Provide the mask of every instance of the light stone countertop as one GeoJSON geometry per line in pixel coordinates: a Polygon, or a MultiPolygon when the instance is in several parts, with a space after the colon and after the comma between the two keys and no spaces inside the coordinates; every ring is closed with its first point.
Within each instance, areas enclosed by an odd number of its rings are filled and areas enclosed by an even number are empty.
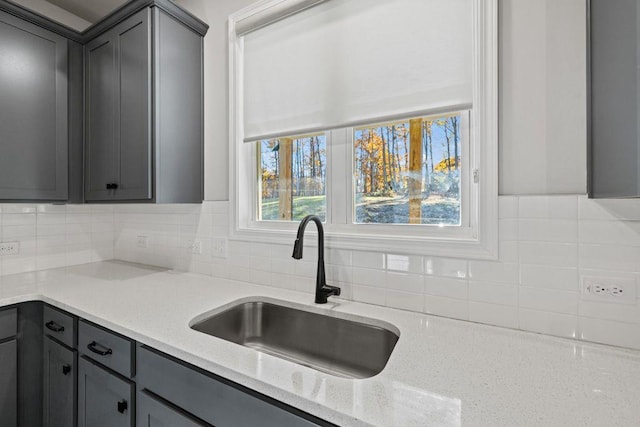
{"type": "Polygon", "coordinates": [[[453,320],[336,299],[322,307],[312,304],[313,296],[309,294],[118,262],[102,262],[61,269],[3,277],[0,281],[0,306],[32,300],[41,300],[101,325],[197,366],[341,426],[379,425],[389,426],[640,426],[640,352],[453,320]],[[196,317],[239,299],[260,296],[308,306],[311,311],[332,312],[340,317],[361,316],[393,324],[400,332],[400,338],[385,369],[373,378],[355,380],[340,378],[191,330],[188,324],[196,317]]]}

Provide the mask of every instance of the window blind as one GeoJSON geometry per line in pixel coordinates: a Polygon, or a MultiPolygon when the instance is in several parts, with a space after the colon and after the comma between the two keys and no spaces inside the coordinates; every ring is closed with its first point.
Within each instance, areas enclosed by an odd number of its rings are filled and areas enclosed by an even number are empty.
{"type": "Polygon", "coordinates": [[[473,91],[472,79],[473,27],[473,0],[329,0],[248,33],[241,37],[242,61],[242,87],[244,142],[369,123],[377,121],[449,109],[471,108],[473,91]]]}

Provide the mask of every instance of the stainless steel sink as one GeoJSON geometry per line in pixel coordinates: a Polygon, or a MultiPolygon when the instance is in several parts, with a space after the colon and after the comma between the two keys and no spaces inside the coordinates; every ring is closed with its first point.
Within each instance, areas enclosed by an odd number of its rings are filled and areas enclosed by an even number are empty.
{"type": "Polygon", "coordinates": [[[197,320],[190,326],[195,330],[238,344],[337,376],[349,378],[367,378],[378,374],[385,366],[399,338],[399,332],[392,332],[393,326],[384,327],[357,321],[320,314],[263,300],[239,302],[202,320],[197,320]]]}

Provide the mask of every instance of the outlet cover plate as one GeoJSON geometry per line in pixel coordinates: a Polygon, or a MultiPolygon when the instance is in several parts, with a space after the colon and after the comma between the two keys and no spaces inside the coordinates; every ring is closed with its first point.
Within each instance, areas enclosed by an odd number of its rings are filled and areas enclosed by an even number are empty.
{"type": "Polygon", "coordinates": [[[213,238],[212,245],[212,256],[216,258],[220,258],[227,259],[227,238],[213,238]]]}
{"type": "Polygon", "coordinates": [[[11,242],[4,242],[0,243],[0,256],[17,255],[20,253],[20,242],[18,241],[15,241],[11,242]]]}
{"type": "Polygon", "coordinates": [[[581,285],[582,289],[582,299],[590,301],[626,304],[637,304],[636,279],[628,277],[603,277],[583,276],[581,285]]]}

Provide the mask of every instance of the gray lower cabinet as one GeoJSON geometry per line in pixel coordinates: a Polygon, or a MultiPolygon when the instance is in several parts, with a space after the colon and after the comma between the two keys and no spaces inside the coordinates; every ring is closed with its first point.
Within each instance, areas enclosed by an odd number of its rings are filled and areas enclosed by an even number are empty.
{"type": "Polygon", "coordinates": [[[17,344],[15,339],[10,340],[0,344],[0,425],[4,427],[13,427],[17,425],[17,344]]]}
{"type": "Polygon", "coordinates": [[[137,393],[137,427],[209,427],[211,425],[195,418],[174,407],[156,396],[146,391],[142,391],[137,393]]]}
{"type": "Polygon", "coordinates": [[[90,201],[147,201],[161,203],[200,203],[203,198],[203,38],[203,34],[195,31],[158,7],[146,7],[91,40],[85,47],[85,200],[90,201]]]}
{"type": "Polygon", "coordinates": [[[4,12],[0,11],[0,86],[0,199],[19,200],[68,200],[68,42],[66,38],[4,12]]]}
{"type": "Polygon", "coordinates": [[[221,378],[189,366],[145,346],[137,346],[137,385],[139,389],[149,391],[194,417],[218,427],[296,427],[325,426],[331,424],[221,378]]]}
{"type": "Polygon", "coordinates": [[[112,372],[108,371],[83,356],[79,358],[78,381],[78,427],[134,427],[134,416],[135,412],[134,401],[134,384],[112,372]]]}
{"type": "Polygon", "coordinates": [[[72,427],[76,425],[76,395],[77,353],[48,337],[44,337],[44,360],[43,373],[44,377],[43,388],[43,426],[48,427],[72,427]]]}

